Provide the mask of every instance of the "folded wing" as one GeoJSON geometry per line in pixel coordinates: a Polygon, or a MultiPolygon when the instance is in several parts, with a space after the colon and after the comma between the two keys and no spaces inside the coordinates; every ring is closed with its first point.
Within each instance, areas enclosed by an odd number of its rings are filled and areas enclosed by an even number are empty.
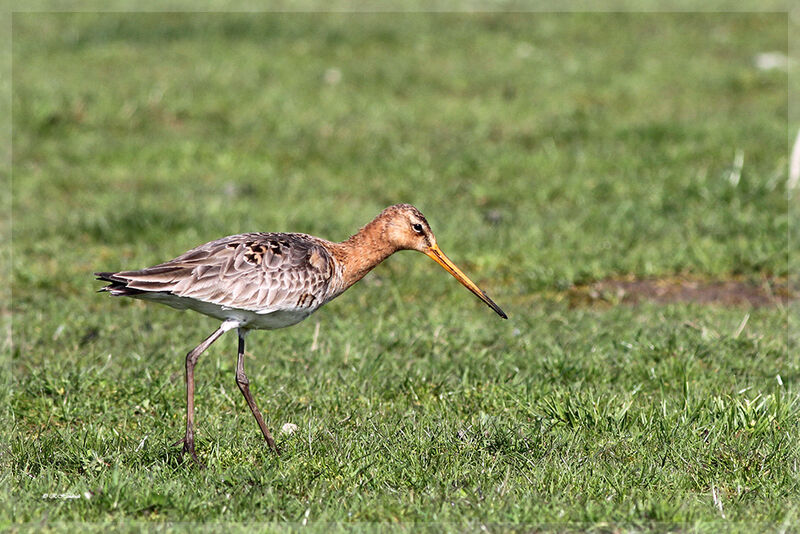
{"type": "Polygon", "coordinates": [[[270,314],[272,311],[317,308],[324,302],[334,269],[333,259],[318,239],[304,234],[252,233],[227,237],[201,245],[168,262],[140,270],[111,273],[96,273],[98,278],[112,283],[103,289],[115,295],[147,298],[149,293],[163,293],[232,308],[270,314]]]}

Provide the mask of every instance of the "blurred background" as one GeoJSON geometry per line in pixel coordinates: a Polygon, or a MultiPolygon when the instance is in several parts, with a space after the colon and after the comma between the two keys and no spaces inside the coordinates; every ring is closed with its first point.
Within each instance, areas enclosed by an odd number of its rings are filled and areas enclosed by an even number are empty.
{"type": "MultiPolygon", "coordinates": [[[[84,293],[87,271],[149,265],[216,237],[246,231],[300,231],[335,240],[344,239],[388,204],[410,201],[426,213],[444,249],[505,298],[620,274],[786,275],[786,177],[786,32],[779,15],[679,14],[170,14],[108,15],[16,14],[14,20],[14,221],[19,297],[33,284],[61,283],[61,291],[84,293]],[[54,257],[49,242],[57,235],[60,253],[54,257]]],[[[390,263],[406,276],[429,279],[426,269],[410,269],[404,258],[390,263]]]]}

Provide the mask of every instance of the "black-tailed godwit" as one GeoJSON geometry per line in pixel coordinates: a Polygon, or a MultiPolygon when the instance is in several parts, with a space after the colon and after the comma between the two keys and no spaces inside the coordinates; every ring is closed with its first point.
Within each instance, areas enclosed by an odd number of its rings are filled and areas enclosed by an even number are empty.
{"type": "Polygon", "coordinates": [[[110,282],[103,290],[115,296],[125,296],[162,303],[180,309],[191,309],[222,321],[221,326],[187,355],[185,363],[187,403],[187,422],[185,436],[175,444],[183,444],[182,454],[188,452],[199,465],[194,445],[194,367],[199,356],[227,330],[238,329],[238,360],[236,370],[236,381],[269,446],[277,453],[278,449],[249,390],[249,382],[244,369],[245,335],[252,329],[275,329],[294,325],[349,288],[385,259],[398,250],[417,250],[432,258],[505,320],[506,314],[441,251],[427,221],[420,211],[408,204],[399,204],[387,208],[350,238],[339,244],[301,233],[250,233],[230,236],[201,245],[167,262],[141,270],[95,273],[99,280],[110,282]]]}

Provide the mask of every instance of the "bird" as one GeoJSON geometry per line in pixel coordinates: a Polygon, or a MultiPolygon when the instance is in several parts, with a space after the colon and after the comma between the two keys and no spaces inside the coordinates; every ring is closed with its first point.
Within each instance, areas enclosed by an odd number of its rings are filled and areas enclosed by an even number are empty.
{"type": "Polygon", "coordinates": [[[219,327],[185,356],[185,370],[187,414],[185,435],[172,445],[182,445],[181,458],[188,453],[197,465],[203,467],[197,456],[195,446],[194,395],[195,388],[194,371],[199,356],[225,332],[236,329],[238,334],[238,358],[234,378],[271,450],[280,453],[249,390],[249,381],[244,368],[245,337],[252,330],[272,330],[297,324],[360,280],[371,270],[394,253],[401,250],[416,250],[429,256],[501,317],[507,319],[506,313],[441,251],[427,220],[419,210],[410,204],[397,204],[388,207],[344,242],[333,242],[302,233],[247,233],[228,236],[200,245],[169,261],[139,270],[94,273],[97,279],[109,283],[98,291],[167,305],[177,309],[189,309],[222,321],[219,327]]]}

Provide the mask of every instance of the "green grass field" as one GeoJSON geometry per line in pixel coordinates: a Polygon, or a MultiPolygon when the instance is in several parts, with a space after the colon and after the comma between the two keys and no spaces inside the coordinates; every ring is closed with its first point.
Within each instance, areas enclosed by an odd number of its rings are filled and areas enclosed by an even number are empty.
{"type": "Polygon", "coordinates": [[[734,279],[761,283],[787,278],[787,70],[756,68],[757,54],[788,50],[786,14],[15,14],[13,20],[13,348],[3,464],[1,528],[145,528],[183,529],[192,522],[260,529],[309,525],[329,531],[381,523],[459,531],[499,525],[564,530],[629,528],[712,532],[790,529],[800,521],[800,357],[789,349],[786,306],[750,308],[691,303],[570,306],[569,288],[612,277],[734,279]],[[408,251],[391,258],[352,289],[297,327],[249,336],[247,365],[253,392],[284,454],[270,454],[234,382],[236,337],[229,333],[201,357],[197,369],[198,452],[208,469],[180,463],[173,442],[184,434],[183,356],[218,325],[207,317],[95,293],[92,271],[147,267],[211,239],[245,231],[298,231],[344,240],[387,205],[412,202],[426,214],[443,250],[510,314],[503,322],[426,257],[408,251]],[[298,425],[296,434],[279,433],[285,422],[298,425]]]}

